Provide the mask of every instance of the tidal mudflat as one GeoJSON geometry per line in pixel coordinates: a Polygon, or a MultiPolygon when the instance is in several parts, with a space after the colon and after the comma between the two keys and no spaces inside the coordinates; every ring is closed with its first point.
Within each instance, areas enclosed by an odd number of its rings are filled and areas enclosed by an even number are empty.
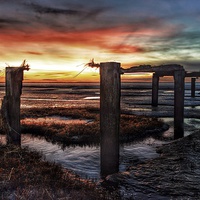
{"type": "MultiPolygon", "coordinates": [[[[194,133],[198,130],[199,96],[198,91],[195,98],[189,98],[189,85],[186,94],[185,113],[187,118],[185,120],[185,134],[190,136],[171,143],[173,136],[173,123],[172,119],[173,105],[173,85],[163,85],[160,91],[159,101],[160,105],[156,108],[151,108],[151,84],[137,84],[131,83],[122,85],[122,96],[121,100],[122,116],[122,124],[121,149],[126,153],[121,158],[126,165],[122,165],[121,170],[119,174],[109,176],[103,181],[95,180],[94,186],[104,188],[112,195],[108,198],[135,199],[186,199],[190,198],[195,199],[199,198],[198,179],[198,134],[194,133]],[[124,147],[124,145],[132,142],[132,148],[124,147]],[[169,130],[164,132],[169,127],[163,125],[164,122],[170,125],[169,130]],[[162,116],[162,121],[157,118],[162,116]],[[186,168],[184,163],[190,166],[186,168]],[[167,151],[162,150],[166,147],[167,151]],[[177,150],[179,146],[183,147],[177,150]],[[184,168],[185,171],[180,171],[184,168]],[[133,145],[136,145],[134,149],[133,145]]],[[[23,93],[21,101],[22,115],[22,129],[24,133],[31,133],[34,141],[33,135],[45,138],[48,144],[53,143],[59,146],[58,150],[47,153],[57,155],[58,152],[65,151],[69,148],[74,148],[78,153],[77,149],[83,147],[83,152],[89,152],[89,146],[95,147],[95,152],[98,149],[99,137],[98,127],[99,121],[98,115],[99,111],[99,84],[93,84],[87,85],[81,84],[27,84],[23,89],[23,93]]],[[[82,154],[81,157],[87,162],[89,157],[98,163],[97,157],[82,154]]],[[[65,158],[65,162],[71,163],[77,166],[77,161],[65,158]]],[[[50,162],[58,162],[54,157],[50,162]]],[[[39,140],[34,139],[37,141],[37,149],[39,145],[39,140]]],[[[87,170],[82,167],[82,171],[87,170]]],[[[104,198],[100,194],[99,198],[104,198]]],[[[33,150],[30,144],[28,146],[33,150]]],[[[3,95],[3,87],[1,91],[3,95]]],[[[84,167],[84,161],[82,163],[84,167]]],[[[61,168],[63,167],[61,162],[61,168]]]]}

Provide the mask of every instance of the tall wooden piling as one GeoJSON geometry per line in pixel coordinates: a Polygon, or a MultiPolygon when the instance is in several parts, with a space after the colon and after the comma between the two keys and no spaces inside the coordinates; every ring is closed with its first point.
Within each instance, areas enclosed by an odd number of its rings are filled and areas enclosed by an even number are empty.
{"type": "Polygon", "coordinates": [[[191,97],[195,97],[195,86],[196,78],[191,78],[191,97]]]}
{"type": "Polygon", "coordinates": [[[115,173],[119,171],[119,137],[120,115],[120,92],[121,88],[120,79],[120,63],[110,62],[105,63],[101,63],[100,66],[100,124],[101,142],[100,146],[101,148],[100,152],[101,164],[101,178],[111,174],[115,173]]]}
{"type": "Polygon", "coordinates": [[[29,66],[25,64],[25,60],[21,66],[22,67],[6,67],[6,92],[5,90],[6,95],[4,97],[2,104],[2,109],[1,109],[4,126],[5,131],[7,135],[7,144],[21,145],[21,137],[20,116],[20,98],[22,91],[22,90],[23,70],[29,70],[29,66]]]}
{"type": "Polygon", "coordinates": [[[185,71],[183,70],[176,70],[178,71],[174,71],[174,139],[178,139],[179,138],[184,137],[184,91],[185,87],[184,83],[185,75],[185,71]]]}
{"type": "Polygon", "coordinates": [[[158,97],[159,83],[159,76],[156,75],[156,73],[154,73],[152,79],[152,106],[157,107],[158,105],[158,97]]]}

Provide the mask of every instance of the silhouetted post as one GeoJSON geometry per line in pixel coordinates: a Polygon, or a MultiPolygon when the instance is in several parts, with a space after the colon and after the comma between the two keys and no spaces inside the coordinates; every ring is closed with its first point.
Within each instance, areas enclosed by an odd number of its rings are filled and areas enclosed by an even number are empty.
{"type": "Polygon", "coordinates": [[[153,106],[157,107],[158,105],[158,97],[159,83],[159,76],[154,73],[153,75],[152,82],[152,106],[153,106]]]}
{"type": "Polygon", "coordinates": [[[196,78],[191,78],[191,97],[195,97],[195,86],[196,78]]]}
{"type": "Polygon", "coordinates": [[[184,84],[185,72],[184,70],[180,70],[178,71],[174,71],[174,139],[178,139],[179,138],[184,137],[184,84]]]}
{"type": "Polygon", "coordinates": [[[119,137],[120,115],[120,92],[121,86],[120,77],[120,63],[112,62],[108,62],[106,63],[101,63],[100,66],[100,123],[101,143],[100,145],[101,149],[100,153],[101,161],[101,176],[104,177],[110,174],[117,173],[119,170],[119,137]]]}
{"type": "Polygon", "coordinates": [[[23,70],[29,70],[29,66],[25,65],[25,61],[24,61],[22,66],[20,67],[6,67],[6,92],[5,90],[6,95],[3,100],[2,103],[2,109],[1,109],[4,126],[7,136],[7,144],[21,145],[21,138],[20,117],[20,98],[22,91],[22,90],[23,70]]]}

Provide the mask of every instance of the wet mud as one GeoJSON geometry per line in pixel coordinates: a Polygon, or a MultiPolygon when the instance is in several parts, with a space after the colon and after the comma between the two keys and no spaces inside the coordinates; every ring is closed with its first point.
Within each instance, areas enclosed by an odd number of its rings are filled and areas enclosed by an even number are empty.
{"type": "Polygon", "coordinates": [[[200,186],[199,188],[200,180],[200,133],[196,132],[186,137],[164,145],[157,147],[157,152],[161,155],[156,158],[143,163],[137,164],[132,166],[125,172],[120,173],[108,176],[105,181],[101,181],[100,185],[107,187],[112,187],[112,189],[118,191],[122,199],[182,199],[180,200],[189,199],[200,199],[200,186]]]}

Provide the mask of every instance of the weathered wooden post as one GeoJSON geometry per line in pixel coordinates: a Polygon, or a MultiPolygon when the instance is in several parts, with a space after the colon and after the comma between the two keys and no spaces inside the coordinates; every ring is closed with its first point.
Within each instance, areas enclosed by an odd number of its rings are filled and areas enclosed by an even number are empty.
{"type": "Polygon", "coordinates": [[[100,124],[101,142],[100,146],[101,148],[100,152],[101,164],[101,176],[102,178],[110,174],[115,173],[119,171],[119,138],[120,116],[120,91],[121,87],[120,74],[120,63],[112,62],[108,62],[106,63],[101,63],[100,66],[100,124]]]}
{"type": "Polygon", "coordinates": [[[158,97],[159,83],[159,76],[155,73],[154,72],[152,79],[152,106],[157,107],[158,105],[158,97]]]}
{"type": "Polygon", "coordinates": [[[25,64],[25,60],[22,67],[6,67],[6,95],[3,100],[2,105],[2,116],[4,124],[7,134],[7,144],[21,145],[21,138],[20,117],[20,98],[22,91],[22,90],[23,70],[29,70],[29,66],[25,64]]]}
{"type": "Polygon", "coordinates": [[[176,70],[178,71],[174,71],[174,139],[178,139],[179,138],[184,137],[184,92],[185,86],[184,82],[185,76],[185,71],[183,70],[176,70]]]}
{"type": "Polygon", "coordinates": [[[195,97],[195,86],[196,78],[191,78],[191,97],[195,97]]]}

